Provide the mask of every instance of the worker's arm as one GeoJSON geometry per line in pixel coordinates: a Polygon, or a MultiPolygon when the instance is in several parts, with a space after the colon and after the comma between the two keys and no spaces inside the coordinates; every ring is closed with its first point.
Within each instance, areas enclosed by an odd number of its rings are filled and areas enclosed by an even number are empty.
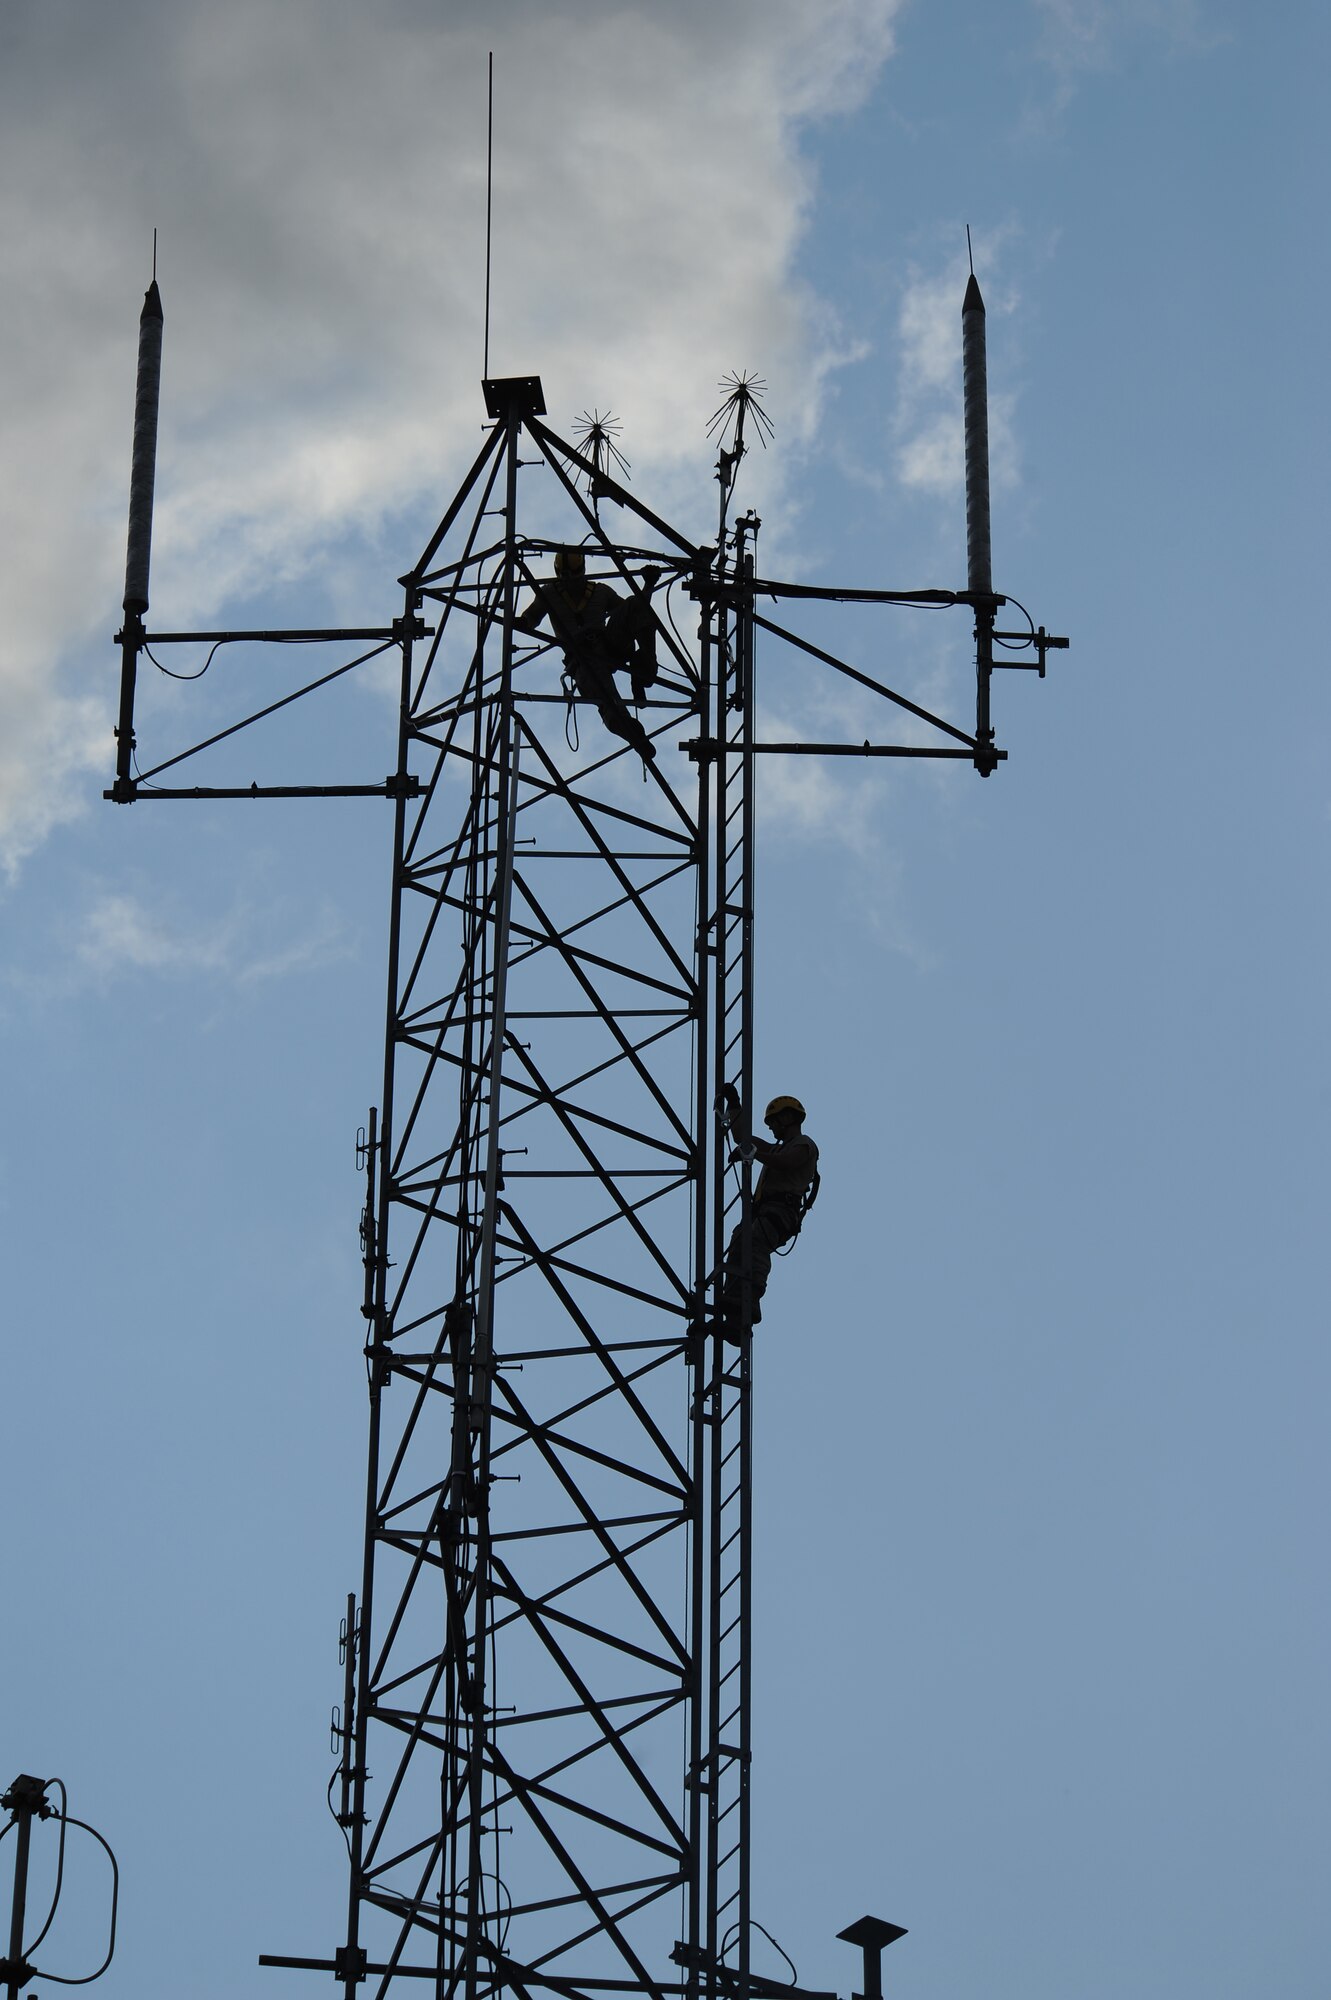
{"type": "Polygon", "coordinates": [[[765,1165],[781,1156],[784,1142],[768,1140],[757,1136],[752,1133],[738,1092],[732,1084],[722,1086],[721,1096],[726,1108],[729,1129],[736,1143],[731,1154],[732,1162],[743,1156],[765,1165]]]}
{"type": "Polygon", "coordinates": [[[547,608],[541,594],[537,592],[530,600],[524,610],[515,617],[514,624],[516,628],[530,635],[543,638],[549,635],[540,629],[543,622],[548,620],[547,608]]]}
{"type": "Polygon", "coordinates": [[[739,1146],[758,1145],[763,1143],[752,1138],[739,1093],[733,1084],[726,1082],[721,1086],[720,1099],[724,1104],[729,1129],[739,1146]]]}

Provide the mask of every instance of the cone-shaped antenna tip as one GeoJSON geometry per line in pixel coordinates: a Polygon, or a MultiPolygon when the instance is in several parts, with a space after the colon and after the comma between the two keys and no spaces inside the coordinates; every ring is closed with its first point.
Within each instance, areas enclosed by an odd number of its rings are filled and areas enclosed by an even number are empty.
{"type": "Polygon", "coordinates": [[[972,311],[978,311],[984,314],[985,309],[983,299],[976,277],[972,272],[969,277],[962,308],[963,315],[972,311]]]}
{"type": "Polygon", "coordinates": [[[154,278],[146,294],[141,314],[141,322],[146,319],[155,319],[160,321],[164,318],[160,294],[157,282],[154,278]]]}

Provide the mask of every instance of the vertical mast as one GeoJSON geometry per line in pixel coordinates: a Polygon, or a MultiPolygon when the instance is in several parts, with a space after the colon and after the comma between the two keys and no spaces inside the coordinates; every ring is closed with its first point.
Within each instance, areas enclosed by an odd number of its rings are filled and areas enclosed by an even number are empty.
{"type": "Polygon", "coordinates": [[[987,404],[986,315],[982,294],[972,270],[962,306],[964,423],[968,576],[967,591],[974,607],[977,656],[977,708],[975,768],[986,777],[996,768],[990,706],[995,604],[992,585],[987,404]]]}
{"type": "Polygon", "coordinates": [[[968,592],[978,595],[992,595],[989,469],[987,403],[986,310],[976,277],[971,273],[962,306],[963,371],[968,592]]]}
{"type": "Polygon", "coordinates": [[[118,722],[115,797],[124,800],[133,797],[132,756],[134,746],[133,715],[137,657],[145,638],[143,617],[149,606],[149,582],[163,327],[163,311],[155,274],[145,297],[140,319],[123,609],[126,617],[119,638],[123,658],[118,722]]]}
{"type": "MultiPolygon", "coordinates": [[[[746,1330],[752,1308],[750,1221],[752,1194],[751,1158],[742,1158],[735,1192],[727,1175],[731,1135],[718,1125],[714,1134],[711,1202],[716,1299],[709,1380],[707,1730],[708,1837],[705,1864],[707,1993],[748,2000],[750,1928],[749,1837],[750,1810],[751,1410],[751,1342],[746,1331],[736,1349],[723,1338],[720,1291],[730,1232],[740,1227],[740,1317],[746,1330]]],[[[753,776],[752,546],[758,523],[749,513],[730,528],[729,505],[745,445],[745,416],[752,410],[761,438],[763,418],[751,379],[735,376],[717,419],[734,418],[734,436],[720,448],[717,471],[721,492],[712,617],[716,651],[715,742],[717,753],[715,848],[714,1091],[736,1088],[752,1122],[753,776]]]]}

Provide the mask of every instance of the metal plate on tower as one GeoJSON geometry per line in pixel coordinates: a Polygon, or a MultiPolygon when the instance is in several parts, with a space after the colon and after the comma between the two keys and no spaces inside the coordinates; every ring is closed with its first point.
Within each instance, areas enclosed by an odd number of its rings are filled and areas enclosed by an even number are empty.
{"type": "Polygon", "coordinates": [[[547,413],[540,376],[519,376],[507,378],[492,378],[484,380],[482,385],[488,414],[495,419],[504,418],[515,405],[518,416],[540,416],[547,413]]]}

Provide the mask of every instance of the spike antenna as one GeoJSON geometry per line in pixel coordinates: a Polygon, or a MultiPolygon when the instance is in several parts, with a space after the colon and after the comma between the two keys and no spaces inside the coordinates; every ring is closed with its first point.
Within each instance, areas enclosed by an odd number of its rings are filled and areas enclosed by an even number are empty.
{"type": "Polygon", "coordinates": [[[595,509],[602,494],[602,481],[609,476],[621,482],[627,480],[630,470],[629,463],[615,441],[622,433],[622,425],[610,412],[602,413],[594,409],[590,412],[585,411],[573,428],[574,437],[584,458],[590,461],[590,470],[583,473],[587,492],[595,509]]]}
{"type": "Polygon", "coordinates": [[[725,393],[724,400],[708,421],[706,433],[709,438],[722,436],[733,421],[734,429],[727,446],[723,441],[723,451],[727,450],[737,464],[745,452],[744,429],[746,415],[752,411],[759,440],[765,449],[768,439],[774,435],[774,426],[761,404],[767,385],[763,378],[736,371],[721,380],[718,386],[725,393]]]}
{"type": "Polygon", "coordinates": [[[748,448],[744,436],[746,415],[752,414],[755,432],[764,449],[775,428],[763,407],[761,399],[767,387],[765,379],[737,370],[721,380],[718,386],[725,393],[724,400],[709,420],[706,433],[709,438],[718,438],[720,442],[716,473],[721,490],[718,532],[718,548],[724,543],[728,508],[740,463],[748,448]]]}

